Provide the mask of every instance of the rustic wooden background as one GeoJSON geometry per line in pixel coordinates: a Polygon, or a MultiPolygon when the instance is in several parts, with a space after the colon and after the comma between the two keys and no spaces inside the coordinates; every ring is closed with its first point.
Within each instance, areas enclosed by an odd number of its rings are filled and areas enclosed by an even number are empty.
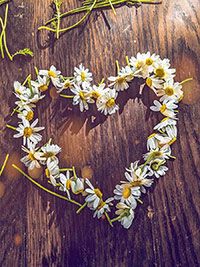
{"type": "MultiPolygon", "coordinates": [[[[115,17],[111,10],[92,12],[88,20],[78,28],[65,34],[57,41],[52,43],[52,35],[47,44],[48,34],[44,31],[37,33],[37,28],[52,16],[51,0],[13,0],[9,5],[7,32],[7,41],[10,51],[14,52],[24,47],[30,47],[35,55],[33,59],[18,57],[11,63],[8,58],[0,61],[0,164],[2,164],[7,152],[12,155],[0,180],[0,206],[1,210],[0,223],[0,266],[96,266],[100,267],[143,266],[199,266],[200,258],[200,206],[199,201],[200,185],[199,181],[200,165],[199,129],[200,121],[199,117],[200,109],[199,103],[200,89],[199,57],[200,53],[200,0],[163,0],[162,5],[144,5],[137,8],[120,7],[115,17]],[[173,155],[177,156],[177,160],[168,163],[169,171],[165,177],[156,181],[152,187],[143,198],[144,204],[139,206],[136,211],[136,217],[132,226],[127,232],[117,222],[112,230],[106,220],[93,219],[91,210],[84,209],[79,215],[75,215],[76,207],[52,196],[40,190],[11,168],[11,164],[15,163],[20,166],[19,160],[21,156],[19,140],[12,140],[13,131],[5,128],[7,122],[13,125],[17,122],[8,115],[14,106],[13,83],[16,80],[23,82],[29,73],[33,73],[35,64],[39,69],[49,68],[52,63],[65,74],[69,76],[73,74],[73,68],[81,62],[92,71],[96,83],[105,77],[115,74],[115,60],[118,59],[121,66],[125,64],[125,56],[135,56],[137,52],[149,51],[170,59],[173,67],[177,68],[177,81],[181,81],[189,77],[194,77],[193,81],[184,86],[185,96],[180,106],[178,140],[173,146],[173,155]]],[[[93,173],[92,183],[97,184],[103,190],[105,198],[111,196],[114,187],[124,176],[124,168],[134,161],[141,158],[146,151],[146,138],[152,132],[152,128],[159,120],[159,116],[150,114],[148,109],[152,101],[152,95],[146,90],[141,98],[137,97],[139,84],[134,84],[129,91],[121,94],[120,101],[120,113],[106,118],[97,116],[94,110],[80,115],[78,108],[72,107],[67,99],[57,98],[52,90],[38,106],[38,114],[41,126],[46,126],[44,142],[50,137],[62,147],[61,163],[63,167],[75,165],[79,176],[83,167],[89,166],[93,173]]],[[[63,10],[79,6],[78,0],[70,0],[63,3],[63,10]]],[[[63,20],[62,25],[69,25],[82,15],[63,20]]],[[[5,5],[0,7],[0,16],[4,17],[5,5]]],[[[38,182],[46,184],[45,178],[41,177],[38,182]]]]}

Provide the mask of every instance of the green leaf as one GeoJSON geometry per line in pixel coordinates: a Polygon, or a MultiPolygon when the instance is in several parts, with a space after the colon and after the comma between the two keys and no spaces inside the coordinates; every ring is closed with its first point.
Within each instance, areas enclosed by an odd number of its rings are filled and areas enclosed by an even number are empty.
{"type": "Polygon", "coordinates": [[[25,56],[30,55],[32,58],[34,56],[33,52],[28,48],[24,48],[26,49],[20,50],[18,51],[13,54],[12,57],[13,58],[17,55],[24,55],[25,56]]]}

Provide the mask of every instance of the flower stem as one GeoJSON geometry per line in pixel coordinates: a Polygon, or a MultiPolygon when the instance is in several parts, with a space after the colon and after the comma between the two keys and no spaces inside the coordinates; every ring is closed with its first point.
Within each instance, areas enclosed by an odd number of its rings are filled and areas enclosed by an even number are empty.
{"type": "Polygon", "coordinates": [[[139,199],[135,199],[140,203],[143,204],[143,201],[139,199]]]}
{"type": "Polygon", "coordinates": [[[67,95],[60,94],[61,97],[68,98],[73,98],[75,96],[67,95]]]}
{"type": "Polygon", "coordinates": [[[130,66],[129,60],[127,55],[126,57],[126,61],[128,66],[130,66]]]}
{"type": "Polygon", "coordinates": [[[11,114],[12,117],[14,113],[18,110],[19,106],[18,106],[14,109],[13,110],[11,114]]]}
{"type": "Polygon", "coordinates": [[[10,125],[6,124],[6,127],[11,129],[16,130],[17,128],[10,125]]]}
{"type": "Polygon", "coordinates": [[[119,73],[119,64],[117,59],[116,61],[117,73],[119,73]]]}
{"type": "Polygon", "coordinates": [[[77,205],[81,207],[82,205],[79,203],[73,200],[68,199],[68,198],[58,194],[44,187],[38,183],[30,177],[19,168],[14,164],[12,164],[12,168],[13,167],[16,169],[27,178],[33,183],[38,186],[38,187],[51,194],[55,196],[70,202],[77,205]]]}
{"type": "Polygon", "coordinates": [[[193,78],[189,78],[187,79],[186,79],[181,82],[180,81],[180,85],[184,84],[185,83],[193,80],[193,78]]]}
{"type": "Polygon", "coordinates": [[[77,214],[81,212],[80,211],[87,205],[87,202],[85,202],[76,212],[77,214]]]}
{"type": "Polygon", "coordinates": [[[69,171],[73,171],[73,169],[67,168],[62,168],[64,169],[59,169],[60,172],[69,171]]]}
{"type": "Polygon", "coordinates": [[[0,176],[1,176],[5,167],[9,157],[9,154],[7,154],[1,169],[0,172],[0,176]]]}
{"type": "Polygon", "coordinates": [[[112,221],[109,216],[107,212],[105,210],[105,215],[111,227],[113,227],[112,221]]]}

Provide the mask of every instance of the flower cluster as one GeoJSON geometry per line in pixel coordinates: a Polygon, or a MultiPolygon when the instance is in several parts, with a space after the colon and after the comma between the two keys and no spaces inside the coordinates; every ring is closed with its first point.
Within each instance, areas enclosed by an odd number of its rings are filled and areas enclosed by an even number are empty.
{"type": "Polygon", "coordinates": [[[60,190],[66,192],[70,201],[72,193],[76,195],[81,193],[85,198],[85,206],[94,211],[94,216],[101,218],[104,213],[107,217],[114,200],[119,201],[116,205],[118,216],[110,221],[111,225],[115,221],[119,221],[126,228],[130,227],[134,218],[135,210],[138,203],[143,203],[140,199],[142,194],[146,193],[146,188],[151,187],[154,181],[153,177],[159,178],[164,175],[168,169],[165,164],[168,159],[175,158],[171,154],[171,146],[177,138],[177,117],[176,117],[178,105],[183,96],[182,84],[174,81],[175,73],[175,69],[171,69],[169,59],[162,60],[159,56],[148,52],[145,54],[138,53],[136,57],[131,57],[127,62],[127,66],[120,69],[117,62],[118,75],[107,78],[111,83],[107,85],[102,81],[99,85],[92,85],[92,73],[81,64],[74,69],[74,76],[69,78],[65,77],[52,65],[49,70],[36,70],[37,76],[37,81],[32,81],[30,75],[23,84],[16,81],[14,83],[14,92],[19,101],[15,102],[17,106],[14,111],[18,112],[19,124],[17,128],[8,126],[19,132],[13,136],[16,138],[23,137],[23,143],[22,150],[28,154],[20,160],[30,169],[39,168],[45,164],[45,173],[51,184],[60,190]],[[152,111],[159,112],[165,117],[154,128],[155,131],[147,138],[147,153],[143,155],[143,159],[130,164],[130,167],[126,169],[125,174],[126,181],[123,181],[114,188],[114,196],[103,201],[103,194],[99,188],[95,188],[88,179],[78,178],[75,171],[74,167],[70,168],[60,169],[57,154],[62,150],[58,145],[51,144],[51,140],[40,148],[36,148],[37,143],[41,141],[42,137],[38,132],[44,129],[44,127],[36,127],[39,119],[33,121],[35,104],[44,97],[43,93],[49,88],[50,84],[57,88],[58,93],[68,90],[69,94],[61,96],[73,99],[73,105],[79,105],[81,112],[88,110],[90,103],[95,103],[98,110],[106,115],[115,113],[120,107],[116,104],[116,99],[119,91],[127,90],[132,80],[137,78],[143,78],[146,84],[160,99],[154,101],[154,106],[149,107],[152,111]],[[28,87],[24,86],[28,83],[28,87]]]}

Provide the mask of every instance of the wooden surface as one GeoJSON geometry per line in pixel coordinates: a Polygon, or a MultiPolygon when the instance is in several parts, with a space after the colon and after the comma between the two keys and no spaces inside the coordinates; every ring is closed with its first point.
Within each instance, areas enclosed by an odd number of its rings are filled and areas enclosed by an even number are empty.
{"type": "MultiPolygon", "coordinates": [[[[138,8],[120,7],[115,18],[111,10],[93,12],[86,23],[62,36],[59,40],[49,46],[45,42],[49,35],[44,31],[37,35],[37,28],[52,16],[49,0],[31,0],[27,1],[13,0],[9,6],[7,33],[7,41],[10,51],[14,52],[24,47],[30,47],[35,55],[32,60],[19,57],[12,62],[0,59],[0,163],[2,164],[7,152],[12,153],[7,167],[0,179],[1,191],[0,205],[1,209],[0,224],[0,266],[95,266],[99,267],[144,266],[199,266],[200,258],[200,206],[199,202],[200,184],[199,176],[200,172],[199,119],[200,107],[199,103],[200,87],[199,73],[200,37],[200,0],[163,0],[162,5],[144,5],[138,8]],[[168,163],[169,171],[165,177],[156,181],[152,187],[143,198],[144,204],[139,206],[136,211],[136,217],[131,228],[125,231],[118,222],[112,229],[105,220],[93,219],[91,210],[84,209],[79,215],[75,215],[76,207],[62,200],[57,199],[37,188],[11,168],[11,163],[18,162],[22,155],[20,151],[20,141],[12,139],[13,131],[5,128],[7,122],[15,124],[15,120],[10,121],[9,114],[14,106],[13,83],[16,79],[22,82],[28,74],[34,72],[34,65],[41,69],[48,69],[52,63],[65,74],[69,76],[73,74],[73,68],[81,62],[93,72],[94,82],[98,82],[104,77],[115,75],[115,60],[118,59],[121,66],[125,65],[125,56],[136,56],[137,52],[149,51],[170,59],[173,67],[177,68],[177,82],[193,76],[194,81],[184,85],[185,97],[180,105],[178,141],[173,145],[172,152],[178,159],[168,163]],[[105,23],[104,15],[110,27],[105,23]]],[[[65,99],[52,99],[48,94],[38,106],[39,126],[45,126],[44,141],[51,137],[62,147],[61,166],[66,167],[74,164],[80,176],[83,166],[90,166],[94,174],[91,182],[101,187],[105,197],[111,196],[115,185],[124,178],[124,169],[132,162],[141,158],[146,151],[146,138],[152,131],[152,127],[159,121],[159,117],[148,112],[149,106],[152,102],[153,96],[146,91],[142,97],[138,98],[138,85],[134,84],[129,91],[121,94],[120,101],[120,112],[104,120],[102,116],[98,119],[94,111],[82,114],[65,99]]],[[[69,0],[63,4],[63,10],[78,6],[78,1],[69,0]]],[[[71,24],[75,18],[68,18],[61,22],[63,26],[71,24]]],[[[4,14],[5,6],[0,6],[0,16],[4,14]]],[[[46,184],[46,178],[41,176],[40,183],[46,184]]]]}

